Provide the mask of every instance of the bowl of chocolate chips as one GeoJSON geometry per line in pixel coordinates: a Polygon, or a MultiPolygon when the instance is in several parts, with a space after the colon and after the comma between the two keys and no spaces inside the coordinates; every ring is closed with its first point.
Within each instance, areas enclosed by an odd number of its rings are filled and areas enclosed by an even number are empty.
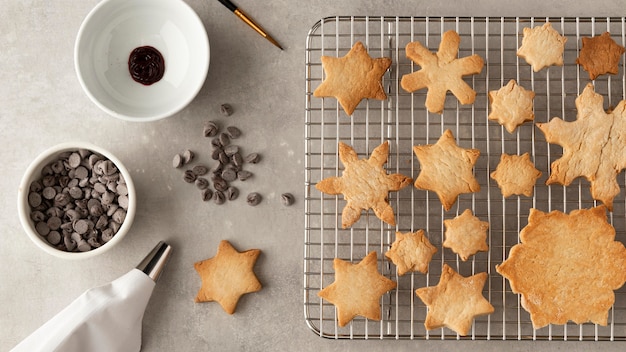
{"type": "Polygon", "coordinates": [[[118,158],[108,151],[92,144],[83,142],[61,143],[44,151],[27,168],[18,189],[18,212],[21,223],[26,233],[33,243],[46,252],[60,258],[69,259],[80,259],[89,258],[107,251],[120,242],[127,234],[132,224],[136,210],[136,193],[130,174],[118,158]]]}
{"type": "Polygon", "coordinates": [[[170,116],[180,111],[192,101],[203,86],[208,71],[210,54],[208,37],[204,25],[194,10],[183,0],[102,0],[88,14],[79,28],[74,49],[75,68],[80,85],[93,103],[112,116],[129,121],[153,121],[170,116]]]}

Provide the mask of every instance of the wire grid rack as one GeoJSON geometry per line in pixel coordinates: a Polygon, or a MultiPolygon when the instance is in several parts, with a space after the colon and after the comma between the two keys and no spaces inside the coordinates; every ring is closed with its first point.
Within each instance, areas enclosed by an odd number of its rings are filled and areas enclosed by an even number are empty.
{"type": "MultiPolygon", "coordinates": [[[[513,78],[522,86],[535,92],[534,106],[536,122],[546,122],[557,116],[569,121],[576,120],[575,100],[589,80],[588,74],[575,64],[581,45],[581,37],[599,35],[607,30],[620,45],[626,45],[625,18],[391,17],[351,17],[326,17],[314,25],[307,36],[306,51],[304,296],[304,311],[307,324],[315,333],[327,338],[378,339],[589,340],[626,340],[626,288],[615,291],[616,302],[609,312],[608,325],[582,324],[552,325],[536,330],[532,327],[529,314],[521,307],[519,295],[513,294],[507,281],[494,270],[506,258],[511,247],[518,243],[519,232],[526,225],[530,207],[545,211],[557,210],[568,212],[597,205],[591,198],[587,181],[579,178],[569,187],[545,185],[551,162],[562,156],[561,146],[547,144],[542,133],[530,123],[523,124],[512,134],[487,118],[489,111],[488,91],[498,89],[513,78]],[[364,213],[359,221],[348,229],[341,229],[340,218],[345,202],[341,196],[326,196],[315,189],[314,184],[325,177],[340,175],[343,168],[338,157],[337,142],[342,141],[353,146],[361,158],[368,157],[372,150],[383,141],[390,141],[390,153],[386,170],[415,178],[419,173],[419,163],[412,153],[412,145],[435,143],[445,129],[451,129],[461,147],[480,149],[481,155],[473,171],[482,189],[479,193],[461,195],[450,212],[444,211],[435,193],[409,187],[388,196],[396,215],[397,227],[384,224],[370,211],[364,213]],[[474,105],[461,105],[448,93],[443,114],[430,114],[424,107],[426,89],[409,94],[398,85],[402,76],[420,68],[404,56],[406,43],[419,41],[433,51],[437,50],[442,34],[451,28],[461,35],[459,57],[477,54],[485,59],[486,64],[481,73],[464,79],[478,92],[474,105]],[[462,337],[446,328],[427,331],[423,324],[428,310],[414,292],[418,288],[437,284],[444,262],[465,276],[485,271],[490,275],[482,293],[496,309],[493,314],[476,318],[468,336],[462,337]],[[383,78],[383,84],[388,94],[387,101],[363,100],[351,118],[347,116],[334,98],[315,98],[311,94],[324,78],[320,57],[326,55],[339,57],[345,55],[356,41],[362,41],[372,57],[392,57],[392,65],[383,78]],[[382,296],[380,303],[382,320],[378,321],[357,317],[345,327],[337,326],[335,306],[317,296],[319,291],[334,281],[333,258],[358,262],[370,251],[377,251],[379,272],[398,283],[398,288],[382,296]],[[443,220],[455,217],[469,207],[480,219],[490,223],[488,238],[489,251],[477,254],[464,263],[449,249],[442,248],[444,232],[443,220]],[[553,66],[534,73],[526,62],[515,55],[521,43],[523,28],[541,25],[547,21],[567,39],[562,67],[553,66]],[[432,259],[428,274],[415,273],[398,276],[394,265],[384,257],[398,231],[406,232],[424,229],[429,239],[439,250],[432,259]],[[496,183],[488,176],[497,166],[501,153],[520,154],[529,152],[535,165],[543,174],[536,184],[533,197],[503,197],[496,183]]],[[[606,109],[626,98],[626,61],[622,57],[618,75],[602,75],[594,81],[596,91],[604,96],[606,109]]],[[[608,220],[616,229],[616,240],[626,241],[624,175],[620,174],[618,178],[621,189],[608,220]]]]}

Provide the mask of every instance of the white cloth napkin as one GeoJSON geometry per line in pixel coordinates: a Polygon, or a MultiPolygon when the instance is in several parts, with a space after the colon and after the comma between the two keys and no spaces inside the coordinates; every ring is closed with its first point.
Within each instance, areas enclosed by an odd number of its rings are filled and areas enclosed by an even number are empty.
{"type": "Polygon", "coordinates": [[[108,284],[88,290],[50,320],[39,328],[10,351],[15,352],[54,351],[73,352],[136,352],[141,350],[141,335],[143,315],[155,285],[154,281],[140,270],[134,269],[123,276],[108,284]]]}

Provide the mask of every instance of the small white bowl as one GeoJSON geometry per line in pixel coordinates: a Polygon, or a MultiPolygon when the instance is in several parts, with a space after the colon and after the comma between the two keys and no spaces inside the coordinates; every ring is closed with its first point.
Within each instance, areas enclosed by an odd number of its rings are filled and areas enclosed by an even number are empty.
{"type": "Polygon", "coordinates": [[[173,115],[189,104],[200,90],[207,76],[210,55],[209,42],[203,23],[193,9],[182,0],[104,0],[93,8],[84,20],[79,29],[74,50],[75,68],[81,86],[91,100],[104,111],[117,118],[132,121],[153,121],[173,115]],[[130,75],[128,65],[129,56],[133,49],[144,46],[152,46],[160,52],[164,59],[165,73],[161,80],[151,85],[145,85],[135,82],[130,75]]]}
{"type": "Polygon", "coordinates": [[[84,259],[93,257],[109,250],[119,243],[127,234],[132,225],[136,211],[136,193],[133,181],[128,171],[117,157],[108,151],[102,148],[86,142],[68,142],[51,147],[40,154],[28,167],[21,181],[18,191],[18,212],[20,221],[29,238],[40,248],[46,252],[54,256],[65,259],[84,259]],[[37,232],[34,221],[31,218],[31,208],[29,202],[30,185],[35,181],[42,178],[42,169],[51,162],[57,159],[60,153],[71,151],[76,151],[80,149],[85,149],[99,154],[113,162],[124,178],[128,193],[128,207],[126,211],[126,216],[119,229],[112,238],[101,246],[85,252],[69,252],[56,248],[51,244],[37,232]]]}

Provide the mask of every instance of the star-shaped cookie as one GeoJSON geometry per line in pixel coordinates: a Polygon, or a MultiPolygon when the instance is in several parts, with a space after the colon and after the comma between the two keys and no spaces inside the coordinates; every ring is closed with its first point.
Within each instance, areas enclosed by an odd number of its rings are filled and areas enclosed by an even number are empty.
{"type": "Polygon", "coordinates": [[[517,56],[524,58],[527,63],[531,65],[534,72],[537,72],[544,68],[552,65],[563,66],[563,58],[564,48],[567,38],[561,35],[553,28],[548,21],[544,25],[531,28],[523,28],[523,35],[522,44],[517,52],[517,56]]]}
{"type": "Polygon", "coordinates": [[[372,251],[356,265],[338,258],[334,258],[333,267],[335,271],[335,281],[330,285],[321,290],[318,295],[336,306],[339,326],[343,327],[355,317],[358,315],[369,319],[380,320],[380,297],[388,291],[396,288],[397,284],[379,273],[377,267],[377,255],[375,251],[372,251]]]}
{"type": "Polygon", "coordinates": [[[433,144],[414,146],[413,150],[420,163],[421,170],[415,182],[414,186],[419,189],[434,191],[438,196],[445,210],[448,211],[456,201],[459,194],[476,192],[480,191],[480,186],[475,178],[473,174],[473,167],[481,152],[477,149],[465,149],[458,146],[454,137],[450,130],[446,130],[437,142],[433,144]]]}
{"type": "Polygon", "coordinates": [[[626,167],[626,100],[620,101],[616,108],[607,113],[603,108],[603,97],[594,92],[593,84],[589,83],[575,102],[578,113],[576,121],[566,122],[559,118],[553,118],[550,122],[536,124],[544,134],[547,142],[563,146],[563,157],[551,163],[551,173],[545,184],[549,185],[556,183],[568,186],[575,178],[582,176],[589,180],[591,187],[591,194],[594,199],[602,201],[611,212],[614,197],[619,194],[620,188],[616,180],[617,175],[626,167]]]}
{"type": "Polygon", "coordinates": [[[242,252],[238,252],[228,241],[222,240],[219,244],[216,256],[209,259],[194,263],[195,269],[201,277],[202,285],[195,299],[196,302],[206,302],[215,301],[219,303],[224,310],[229,314],[234,314],[239,299],[243,294],[260,291],[262,286],[253,271],[255,263],[261,251],[257,249],[253,249],[242,252]]]}
{"type": "Polygon", "coordinates": [[[391,260],[397,267],[398,276],[402,276],[408,272],[414,271],[418,271],[422,273],[427,273],[429,263],[437,250],[430,242],[426,236],[424,230],[417,230],[419,231],[406,233],[396,232],[396,240],[391,244],[391,249],[386,252],[385,256],[391,260]]]}
{"type": "Polygon", "coordinates": [[[489,248],[486,241],[487,237],[487,232],[489,228],[489,223],[485,221],[481,221],[478,217],[474,216],[470,209],[466,209],[462,214],[452,219],[444,220],[444,225],[446,229],[445,234],[445,239],[441,246],[446,248],[450,248],[453,252],[459,255],[462,261],[466,261],[469,257],[480,251],[487,252],[489,248]]]}
{"type": "Polygon", "coordinates": [[[427,330],[444,327],[448,327],[463,336],[467,335],[475,317],[494,313],[494,307],[483,297],[482,292],[485,283],[488,277],[488,273],[482,272],[466,278],[460,275],[449,266],[444,263],[439,283],[435,286],[420,288],[415,291],[418,297],[428,306],[428,310],[424,325],[427,330]]]}
{"type": "Polygon", "coordinates": [[[444,33],[437,53],[432,53],[419,42],[412,42],[406,45],[406,56],[422,68],[419,71],[403,75],[401,82],[402,88],[408,92],[413,92],[424,88],[428,88],[425,105],[428,110],[433,113],[443,113],[447,91],[451,91],[457,98],[461,104],[472,104],[475,100],[476,92],[463,80],[463,76],[476,74],[480,73],[485,61],[479,56],[475,54],[467,57],[457,58],[460,41],[460,37],[457,32],[451,30],[444,33]]]}
{"type": "Polygon", "coordinates": [[[412,179],[400,174],[387,174],[383,166],[387,161],[390,144],[386,141],[374,149],[369,159],[359,159],[353,148],[343,142],[339,142],[339,157],[345,168],[340,177],[331,177],[321,180],[315,187],[322,192],[330,195],[343,194],[347,202],[342,212],[342,228],[348,228],[360,218],[362,210],[372,209],[378,218],[390,225],[395,226],[395,217],[391,206],[388,201],[388,192],[397,191],[412,183],[412,179]]]}
{"type": "Polygon", "coordinates": [[[488,120],[497,121],[500,125],[504,126],[509,133],[513,133],[517,127],[521,125],[525,122],[534,120],[533,101],[535,93],[525,89],[517,84],[515,80],[512,79],[504,86],[498,90],[490,91],[488,95],[491,106],[491,111],[488,116],[488,120]]]}
{"type": "Polygon", "coordinates": [[[617,74],[619,70],[619,62],[622,55],[625,51],[624,47],[616,43],[611,37],[610,32],[606,32],[599,36],[587,37],[582,37],[582,48],[576,61],[576,63],[581,65],[588,72],[590,80],[594,80],[600,75],[608,73],[613,74],[617,74]]]}
{"type": "Polygon", "coordinates": [[[530,210],[527,226],[522,229],[519,236],[520,242],[512,247],[506,260],[501,264],[496,266],[496,271],[509,280],[512,292],[520,294],[522,307],[530,313],[533,328],[538,329],[549,324],[564,324],[569,320],[579,324],[589,321],[602,325],[607,325],[608,312],[615,300],[614,290],[620,289],[626,279],[626,249],[622,243],[615,240],[615,230],[607,221],[607,214],[604,205],[590,209],[573,210],[569,215],[558,211],[547,213],[534,209],[530,210]]]}
{"type": "Polygon", "coordinates": [[[504,197],[508,197],[512,195],[523,195],[529,197],[533,196],[534,185],[542,173],[536,169],[530,158],[529,153],[525,153],[521,156],[502,153],[499,163],[495,170],[489,176],[496,181],[504,197]]]}
{"type": "Polygon", "coordinates": [[[322,56],[321,60],[323,68],[326,74],[324,81],[317,87],[313,93],[314,97],[336,97],[347,115],[352,115],[357,106],[362,99],[370,98],[374,99],[383,100],[388,99],[381,82],[382,76],[391,64],[391,59],[387,57],[372,59],[364,46],[361,42],[356,42],[348,53],[344,56],[339,58],[327,56],[322,56]]]}

